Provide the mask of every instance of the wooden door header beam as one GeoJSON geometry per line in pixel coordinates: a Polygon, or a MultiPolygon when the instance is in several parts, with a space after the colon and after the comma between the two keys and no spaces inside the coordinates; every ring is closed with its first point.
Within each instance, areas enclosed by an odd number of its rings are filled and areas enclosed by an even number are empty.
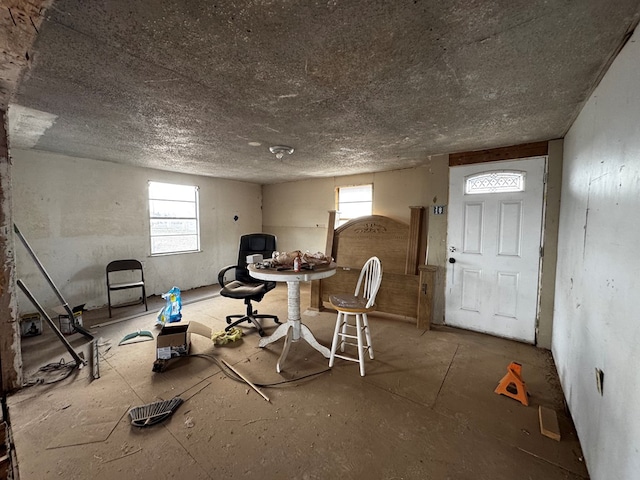
{"type": "Polygon", "coordinates": [[[478,163],[524,158],[547,155],[548,153],[548,141],[538,142],[478,151],[449,154],[449,166],[455,166],[468,165],[478,163]]]}

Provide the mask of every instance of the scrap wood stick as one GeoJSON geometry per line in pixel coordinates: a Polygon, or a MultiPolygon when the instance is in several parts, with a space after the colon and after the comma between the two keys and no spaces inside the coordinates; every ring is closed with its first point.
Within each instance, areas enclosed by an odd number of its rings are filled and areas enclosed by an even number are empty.
{"type": "Polygon", "coordinates": [[[235,369],[227,362],[223,359],[221,359],[222,363],[226,366],[237,375],[250,386],[268,402],[270,401],[269,398],[250,381],[241,374],[235,369]]]}

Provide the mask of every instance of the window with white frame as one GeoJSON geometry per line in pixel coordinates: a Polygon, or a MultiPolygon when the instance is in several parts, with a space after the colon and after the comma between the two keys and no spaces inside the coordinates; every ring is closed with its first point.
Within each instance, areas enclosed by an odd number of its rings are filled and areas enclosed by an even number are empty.
{"type": "Polygon", "coordinates": [[[197,186],[162,183],[149,181],[149,205],[150,227],[151,255],[161,255],[199,251],[200,247],[199,228],[199,214],[198,191],[197,186]]]}
{"type": "Polygon", "coordinates": [[[492,171],[490,172],[483,172],[466,177],[465,186],[465,194],[503,193],[510,192],[520,192],[525,190],[525,172],[517,171],[492,171]]]}
{"type": "Polygon", "coordinates": [[[341,225],[352,219],[363,216],[372,215],[372,184],[359,185],[340,187],[336,188],[337,225],[341,225]]]}

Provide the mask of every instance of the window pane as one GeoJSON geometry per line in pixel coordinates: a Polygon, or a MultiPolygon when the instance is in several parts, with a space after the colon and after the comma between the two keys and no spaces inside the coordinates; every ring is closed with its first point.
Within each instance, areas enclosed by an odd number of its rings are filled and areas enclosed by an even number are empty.
{"type": "Polygon", "coordinates": [[[361,186],[340,187],[339,192],[339,202],[341,203],[345,202],[368,201],[372,200],[372,185],[359,185],[361,186]]]}
{"type": "Polygon", "coordinates": [[[181,200],[186,201],[195,201],[195,191],[197,187],[186,185],[178,185],[154,182],[149,182],[149,199],[181,200]]]}
{"type": "Polygon", "coordinates": [[[169,253],[183,251],[197,251],[199,247],[198,244],[198,239],[197,235],[189,235],[185,236],[165,236],[151,237],[152,253],[156,254],[169,253]]]}
{"type": "Polygon", "coordinates": [[[168,201],[160,200],[150,200],[150,215],[152,218],[157,217],[168,217],[191,218],[196,218],[196,203],[194,202],[168,201]]]}
{"type": "Polygon", "coordinates": [[[150,219],[151,235],[154,236],[179,235],[193,234],[197,234],[197,223],[195,219],[191,220],[173,219],[150,219]]]}
{"type": "Polygon", "coordinates": [[[362,185],[343,187],[337,188],[338,196],[338,201],[336,207],[338,211],[337,221],[340,226],[347,221],[358,217],[372,215],[372,184],[366,185],[362,185]]]}
{"type": "Polygon", "coordinates": [[[524,172],[516,172],[502,171],[500,172],[489,172],[472,175],[466,179],[465,188],[465,194],[471,194],[493,193],[508,192],[517,192],[524,191],[524,172]]]}
{"type": "Polygon", "coordinates": [[[371,203],[367,202],[361,202],[357,203],[348,203],[340,205],[340,218],[354,218],[362,216],[366,216],[371,214],[371,203]]]}
{"type": "Polygon", "coordinates": [[[198,193],[197,186],[177,185],[154,182],[149,182],[149,202],[151,255],[199,251],[198,193]]]}

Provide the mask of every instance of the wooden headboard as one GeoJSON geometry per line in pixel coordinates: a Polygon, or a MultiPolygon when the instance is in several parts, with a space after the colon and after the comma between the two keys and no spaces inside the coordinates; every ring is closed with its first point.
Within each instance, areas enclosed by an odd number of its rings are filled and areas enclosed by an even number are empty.
{"type": "Polygon", "coordinates": [[[419,257],[423,258],[426,245],[423,234],[424,218],[424,207],[411,207],[411,220],[409,224],[378,215],[357,218],[335,229],[331,228],[335,223],[335,211],[329,211],[329,226],[325,254],[334,258],[338,267],[335,276],[312,282],[310,309],[322,310],[330,295],[338,293],[353,293],[360,271],[366,260],[375,255],[381,260],[383,271],[383,279],[376,301],[378,311],[415,319],[419,328],[429,328],[431,320],[433,301],[433,290],[436,268],[421,264],[419,257]]]}

